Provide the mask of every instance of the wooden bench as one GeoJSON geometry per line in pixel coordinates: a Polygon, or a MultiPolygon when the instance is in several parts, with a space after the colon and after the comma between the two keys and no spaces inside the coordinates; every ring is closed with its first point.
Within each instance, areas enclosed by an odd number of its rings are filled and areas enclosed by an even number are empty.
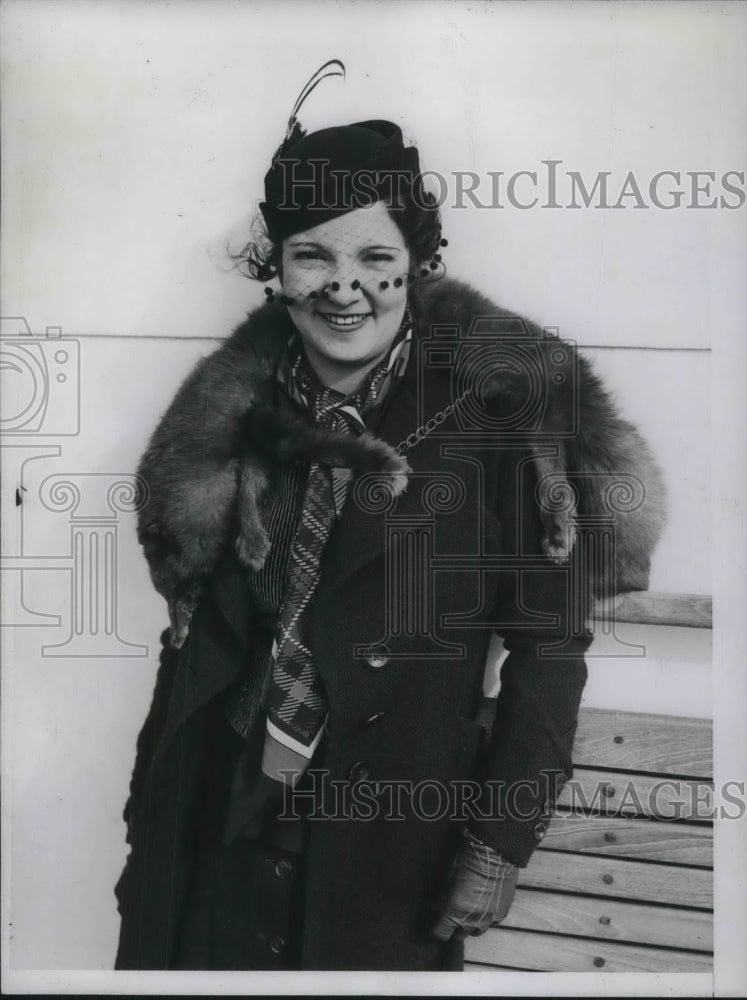
{"type": "MultiPolygon", "coordinates": [[[[540,971],[671,972],[713,972],[712,724],[711,720],[582,708],[574,748],[574,777],[562,790],[546,836],[521,875],[515,901],[504,923],[479,937],[466,939],[465,970],[493,967],[540,971]]],[[[615,610],[617,621],[709,628],[712,621],[708,597],[640,593],[616,599],[615,610]]],[[[598,606],[596,619],[608,614],[610,609],[598,606]]]]}

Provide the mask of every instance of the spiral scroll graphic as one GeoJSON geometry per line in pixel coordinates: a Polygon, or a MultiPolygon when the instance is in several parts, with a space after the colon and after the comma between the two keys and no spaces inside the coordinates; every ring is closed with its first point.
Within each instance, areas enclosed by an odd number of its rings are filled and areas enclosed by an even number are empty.
{"type": "Polygon", "coordinates": [[[630,474],[616,476],[605,488],[603,496],[605,505],[610,511],[616,514],[625,514],[633,512],[641,507],[645,498],[645,487],[641,480],[630,474]]]}
{"type": "Polygon", "coordinates": [[[353,494],[356,503],[364,512],[374,514],[385,513],[391,510],[396,502],[396,495],[390,480],[378,473],[368,473],[358,478],[354,483],[353,494]]]}
{"type": "Polygon", "coordinates": [[[53,476],[45,479],[40,488],[40,497],[43,505],[48,509],[55,512],[76,511],[81,502],[82,496],[79,485],[72,481],[53,476]]]}
{"type": "Polygon", "coordinates": [[[564,474],[558,473],[545,476],[540,480],[536,488],[536,498],[540,509],[549,513],[571,513],[577,508],[579,500],[579,492],[576,485],[571,483],[564,474]]]}
{"type": "Polygon", "coordinates": [[[424,506],[430,513],[454,513],[463,505],[466,498],[466,492],[463,482],[455,475],[445,474],[440,476],[437,480],[429,484],[423,489],[422,500],[424,506]]]}
{"type": "Polygon", "coordinates": [[[107,504],[113,513],[130,513],[140,511],[147,502],[149,495],[149,488],[145,480],[139,476],[134,476],[114,482],[108,487],[106,498],[107,504]]]}

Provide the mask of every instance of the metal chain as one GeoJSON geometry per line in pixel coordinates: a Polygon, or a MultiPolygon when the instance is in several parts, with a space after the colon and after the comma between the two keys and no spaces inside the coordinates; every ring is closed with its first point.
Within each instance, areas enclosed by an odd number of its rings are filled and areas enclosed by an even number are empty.
{"type": "Polygon", "coordinates": [[[466,390],[455,400],[433,416],[398,444],[396,450],[398,454],[403,455],[440,426],[451,414],[455,412],[468,396],[474,391],[471,387],[466,390]]]}

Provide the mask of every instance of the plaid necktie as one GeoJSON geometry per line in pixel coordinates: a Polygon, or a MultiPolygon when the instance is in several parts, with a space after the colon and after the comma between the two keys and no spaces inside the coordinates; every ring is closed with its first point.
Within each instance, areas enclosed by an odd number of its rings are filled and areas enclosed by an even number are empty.
{"type": "MultiPolygon", "coordinates": [[[[322,551],[336,518],[341,511],[351,473],[350,469],[332,469],[320,463],[312,463],[299,522],[291,547],[285,596],[273,652],[274,660],[271,679],[264,705],[267,717],[262,769],[266,776],[293,786],[306,768],[322,736],[327,713],[325,691],[305,639],[306,614],[318,582],[322,551]]],[[[406,313],[400,332],[388,354],[368,375],[358,392],[347,396],[333,389],[316,385],[299,344],[292,345],[296,357],[288,368],[285,380],[289,395],[306,408],[314,423],[343,434],[360,434],[366,427],[364,416],[389,393],[406,366],[412,337],[409,313],[406,313]]]]}

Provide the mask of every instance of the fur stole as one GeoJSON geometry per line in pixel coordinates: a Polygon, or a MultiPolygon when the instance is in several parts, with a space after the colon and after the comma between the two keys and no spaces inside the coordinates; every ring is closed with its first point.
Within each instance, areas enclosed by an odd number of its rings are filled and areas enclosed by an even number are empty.
{"type": "MultiPolygon", "coordinates": [[[[183,644],[202,579],[213,571],[223,548],[233,537],[241,563],[258,569],[264,563],[269,545],[257,506],[273,463],[305,459],[382,475],[396,494],[405,489],[409,468],[404,457],[369,432],[353,438],[312,427],[304,421],[284,416],[269,407],[276,365],[293,328],[285,306],[275,303],[259,306],[216,352],[200,361],[182,385],[153,434],[138,469],[147,497],[139,513],[138,530],[156,589],[168,600],[173,646],[183,644]]],[[[528,409],[536,414],[521,434],[533,453],[538,475],[544,551],[555,562],[567,561],[585,518],[615,514],[615,563],[607,570],[592,570],[591,589],[596,597],[647,587],[651,554],[664,524],[666,493],[661,473],[638,429],[622,417],[592,366],[567,343],[503,309],[462,282],[446,279],[414,287],[411,298],[416,338],[427,336],[433,324],[458,328],[459,343],[472,344],[489,336],[496,345],[489,364],[469,373],[469,349],[455,367],[456,384],[474,381],[474,399],[493,420],[509,420],[528,409]],[[527,351],[534,360],[528,367],[517,362],[527,351]]]]}

